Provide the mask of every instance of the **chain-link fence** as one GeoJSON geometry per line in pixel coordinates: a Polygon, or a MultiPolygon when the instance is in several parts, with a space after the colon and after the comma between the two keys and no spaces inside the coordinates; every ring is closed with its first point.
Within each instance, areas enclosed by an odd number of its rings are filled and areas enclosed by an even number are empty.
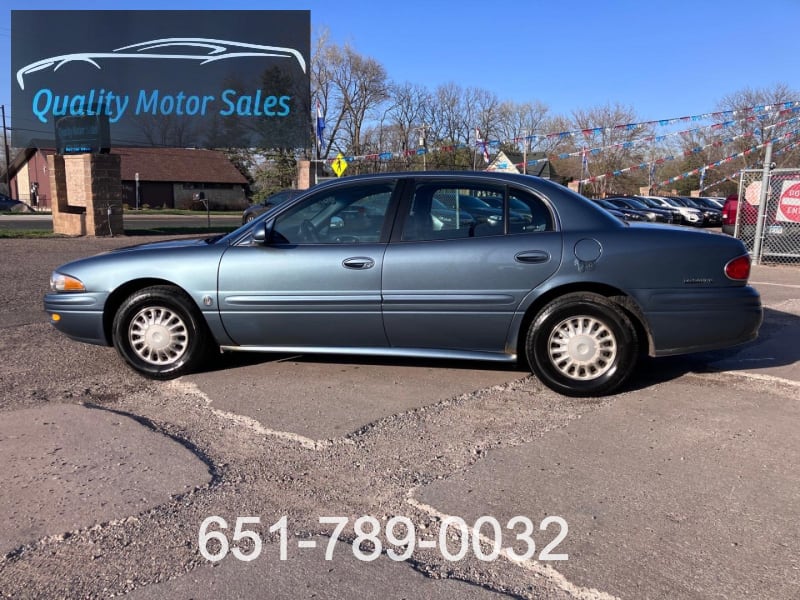
{"type": "Polygon", "coordinates": [[[761,201],[763,194],[763,170],[744,170],[741,175],[739,191],[739,198],[734,235],[744,242],[756,263],[767,263],[800,264],[800,169],[772,169],[767,179],[765,205],[761,208],[761,201]]]}

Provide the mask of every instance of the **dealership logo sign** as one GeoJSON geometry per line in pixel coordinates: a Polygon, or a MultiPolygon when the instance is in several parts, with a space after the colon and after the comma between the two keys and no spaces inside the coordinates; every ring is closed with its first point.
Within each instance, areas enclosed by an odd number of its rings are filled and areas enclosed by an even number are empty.
{"type": "MultiPolygon", "coordinates": [[[[119,40],[115,27],[132,28],[120,19],[120,12],[136,15],[133,22],[160,29],[174,20],[176,30],[186,30],[195,21],[207,32],[212,26],[224,33],[242,29],[241,24],[257,21],[258,41],[270,35],[296,43],[283,45],[225,39],[221,36],[159,37],[106,50],[93,43],[98,50],[55,53],[17,66],[17,55],[31,56],[30,48],[12,54],[15,81],[14,114],[28,114],[36,121],[33,129],[40,139],[52,134],[54,121],[67,117],[106,117],[111,125],[111,145],[278,146],[302,147],[307,144],[309,93],[307,60],[310,28],[308,11],[246,11],[251,18],[242,19],[242,11],[12,11],[12,51],[26,40],[15,35],[18,25],[27,30],[29,20],[35,15],[38,30],[51,12],[62,33],[64,17],[79,23],[89,19],[104,36],[119,40]]],[[[37,36],[34,48],[42,50],[40,41],[47,36],[37,36]]],[[[16,139],[15,145],[31,146],[16,139]]]]}

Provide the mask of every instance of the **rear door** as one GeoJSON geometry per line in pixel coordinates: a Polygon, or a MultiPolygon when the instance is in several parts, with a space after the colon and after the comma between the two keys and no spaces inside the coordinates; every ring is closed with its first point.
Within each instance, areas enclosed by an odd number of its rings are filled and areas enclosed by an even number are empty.
{"type": "Polygon", "coordinates": [[[510,189],[503,185],[480,183],[466,184],[442,177],[436,180],[422,179],[414,184],[413,195],[401,206],[398,220],[403,224],[394,235],[384,257],[382,290],[384,323],[390,346],[503,352],[514,313],[524,297],[554,273],[561,260],[561,234],[556,229],[553,213],[545,201],[526,191],[510,189]],[[503,218],[489,220],[463,218],[448,224],[430,213],[432,204],[444,196],[455,212],[464,210],[458,199],[462,194],[475,197],[503,197],[503,218]],[[508,218],[510,201],[514,206],[512,219],[508,218]],[[524,213],[520,209],[520,203],[528,208],[524,213]]]}

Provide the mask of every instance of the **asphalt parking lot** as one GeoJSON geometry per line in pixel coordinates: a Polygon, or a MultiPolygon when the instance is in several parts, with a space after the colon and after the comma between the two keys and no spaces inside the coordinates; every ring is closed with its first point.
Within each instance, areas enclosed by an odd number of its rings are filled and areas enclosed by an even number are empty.
{"type": "Polygon", "coordinates": [[[0,361],[0,455],[4,474],[0,502],[0,596],[11,598],[353,598],[800,598],[800,399],[800,267],[755,266],[751,279],[767,308],[759,340],[739,348],[645,362],[626,392],[601,399],[569,399],[553,393],[522,369],[460,362],[385,361],[339,357],[222,355],[215,369],[169,382],[147,381],[126,368],[113,350],[71,342],[50,328],[40,304],[52,268],[71,259],[146,239],[0,239],[0,361]],[[459,524],[481,525],[482,544],[459,535],[459,524]],[[403,547],[385,535],[401,516],[408,528],[391,529],[397,538],[413,528],[403,547]],[[201,533],[223,531],[228,553],[215,541],[202,540],[201,533]],[[224,519],[229,529],[201,528],[209,516],[224,519]],[[241,520],[237,542],[235,530],[239,517],[259,517],[260,525],[241,520]],[[354,543],[358,519],[365,544],[354,543]],[[220,561],[209,560],[202,552],[227,555],[220,561]],[[336,519],[344,525],[334,537],[336,519]]]}

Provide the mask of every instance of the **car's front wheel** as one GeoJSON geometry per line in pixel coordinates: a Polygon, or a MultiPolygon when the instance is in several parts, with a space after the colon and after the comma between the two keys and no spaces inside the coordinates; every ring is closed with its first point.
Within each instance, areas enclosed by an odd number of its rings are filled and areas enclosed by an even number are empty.
{"type": "Polygon", "coordinates": [[[116,313],[112,327],[114,345],[119,353],[130,366],[146,376],[157,379],[168,379],[180,376],[197,368],[202,362],[208,350],[208,334],[206,326],[193,303],[182,290],[171,286],[152,286],[137,291],[126,299],[116,313]]]}
{"type": "Polygon", "coordinates": [[[590,293],[572,293],[553,300],[542,309],[532,322],[528,330],[526,340],[526,355],[532,371],[545,385],[558,392],[570,396],[596,396],[608,394],[623,384],[633,371],[639,354],[637,335],[630,318],[620,307],[603,296],[590,293]]]}

